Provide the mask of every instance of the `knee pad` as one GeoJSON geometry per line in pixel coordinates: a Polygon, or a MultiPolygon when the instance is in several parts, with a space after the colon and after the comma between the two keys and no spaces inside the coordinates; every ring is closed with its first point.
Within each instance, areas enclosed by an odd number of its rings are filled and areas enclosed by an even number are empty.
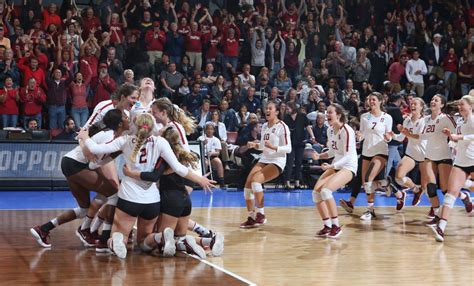
{"type": "Polygon", "coordinates": [[[318,203],[322,201],[322,198],[320,193],[314,190],[312,192],[312,198],[314,203],[318,203]]]}
{"type": "Polygon", "coordinates": [[[84,218],[87,214],[88,208],[84,208],[76,207],[78,208],[74,208],[73,210],[76,215],[76,218],[84,218]]]}
{"type": "Polygon", "coordinates": [[[404,186],[408,179],[406,176],[402,178],[395,178],[396,183],[401,186],[404,186]]]}
{"type": "Polygon", "coordinates": [[[252,189],[248,188],[244,188],[244,196],[245,200],[253,200],[255,199],[252,189]]]}
{"type": "Polygon", "coordinates": [[[261,183],[255,182],[253,182],[251,183],[252,191],[256,193],[259,192],[263,192],[263,188],[261,183]]]}
{"type": "Polygon", "coordinates": [[[429,198],[432,198],[437,197],[437,185],[433,183],[428,183],[427,186],[427,193],[429,198]]]}
{"type": "Polygon", "coordinates": [[[320,194],[321,192],[321,197],[323,201],[324,201],[328,200],[333,199],[333,195],[331,190],[326,188],[322,188],[320,194]]]}
{"type": "Polygon", "coordinates": [[[364,183],[364,189],[367,195],[369,195],[373,193],[372,186],[372,182],[368,182],[364,183]]]}
{"type": "Polygon", "coordinates": [[[116,206],[118,201],[118,195],[116,194],[112,194],[114,195],[109,196],[107,199],[106,205],[116,206]]]}
{"type": "Polygon", "coordinates": [[[102,205],[103,204],[107,201],[107,199],[104,195],[97,193],[93,200],[97,202],[97,203],[102,205]]]}
{"type": "Polygon", "coordinates": [[[447,193],[444,197],[444,201],[443,204],[444,206],[452,209],[454,206],[456,199],[452,194],[447,193]]]}

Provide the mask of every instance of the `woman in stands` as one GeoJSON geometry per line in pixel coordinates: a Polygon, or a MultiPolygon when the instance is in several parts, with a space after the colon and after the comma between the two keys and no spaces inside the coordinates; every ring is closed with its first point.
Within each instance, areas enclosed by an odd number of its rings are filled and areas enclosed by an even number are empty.
{"type": "MultiPolygon", "coordinates": [[[[92,153],[99,155],[111,154],[121,150],[125,158],[127,167],[132,171],[144,172],[145,177],[135,178],[125,175],[120,185],[117,206],[115,213],[111,239],[109,239],[109,246],[118,257],[124,259],[127,254],[126,240],[137,218],[137,242],[145,252],[151,248],[146,244],[145,238],[151,234],[155,240],[157,235],[152,234],[154,226],[160,211],[160,194],[156,185],[157,177],[153,177],[156,173],[158,159],[162,157],[170,166],[176,172],[181,176],[200,184],[204,189],[208,189],[212,186],[211,181],[204,177],[199,176],[178,162],[169,144],[164,138],[151,135],[156,120],[147,112],[136,116],[135,124],[137,129],[136,134],[122,136],[106,144],[98,144],[89,138],[86,131],[81,130],[78,136],[92,153]]],[[[161,233],[159,240],[163,239],[165,246],[165,253],[169,255],[174,254],[175,249],[172,231],[168,230],[161,233]]]]}
{"type": "MultiPolygon", "coordinates": [[[[157,162],[160,185],[161,211],[158,224],[157,233],[149,236],[145,239],[144,244],[148,247],[147,251],[163,246],[160,240],[160,234],[170,228],[174,231],[174,235],[177,241],[176,246],[179,250],[198,255],[201,258],[205,259],[206,253],[202,247],[209,247],[215,257],[222,254],[224,245],[224,238],[222,234],[217,233],[215,236],[207,238],[196,238],[196,242],[192,237],[185,235],[188,229],[189,219],[192,208],[192,203],[183,178],[171,170],[161,157],[157,162]],[[199,245],[195,245],[197,241],[199,245]]],[[[168,141],[179,162],[189,167],[195,167],[198,157],[194,153],[186,151],[181,145],[178,131],[172,127],[166,127],[161,136],[168,141]]],[[[146,174],[132,171],[125,167],[124,172],[127,176],[138,179],[146,179],[146,174]]],[[[165,247],[164,256],[171,255],[165,247]]]]}
{"type": "MultiPolygon", "coordinates": [[[[188,117],[179,107],[175,105],[167,98],[163,97],[156,100],[152,105],[152,113],[157,123],[162,125],[162,126],[175,128],[179,135],[179,141],[184,150],[189,152],[190,150],[186,135],[190,134],[195,130],[196,126],[192,118],[188,117]]],[[[196,232],[201,237],[212,237],[216,234],[211,230],[190,219],[189,220],[188,230],[196,232]]],[[[188,193],[192,192],[192,185],[188,182],[186,186],[188,193]]]]}
{"type": "Polygon", "coordinates": [[[323,163],[321,166],[324,172],[318,180],[313,191],[313,201],[316,205],[324,224],[323,229],[318,232],[317,236],[322,237],[337,238],[342,232],[339,222],[338,217],[337,207],[332,193],[349,183],[357,173],[358,159],[356,147],[355,132],[347,123],[345,111],[341,105],[332,103],[328,108],[326,116],[330,127],[327,132],[328,134],[328,143],[329,151],[321,154],[313,153],[313,160],[334,158],[331,164],[323,163]]]}
{"type": "MultiPolygon", "coordinates": [[[[69,152],[62,158],[61,165],[61,169],[67,180],[69,187],[79,206],[79,207],[65,212],[59,216],[40,226],[36,226],[29,231],[41,246],[49,248],[51,245],[48,238],[49,232],[57,226],[68,222],[78,218],[85,218],[90,206],[90,190],[94,190],[103,195],[108,197],[107,204],[115,205],[117,189],[95,171],[88,168],[89,162],[82,151],[81,147],[77,146],[76,148],[69,152]]],[[[99,132],[92,137],[93,142],[104,143],[113,140],[113,138],[119,136],[125,131],[129,129],[129,119],[121,110],[115,109],[111,109],[103,118],[103,123],[107,128],[99,132]]],[[[81,225],[76,233],[87,246],[92,246],[85,227],[81,225]]],[[[103,230],[107,230],[106,225],[103,230]]]]}
{"type": "MultiPolygon", "coordinates": [[[[405,155],[399,163],[396,172],[395,181],[401,186],[409,188],[413,190],[414,194],[412,205],[415,206],[419,203],[421,195],[426,188],[427,181],[425,172],[421,172],[421,189],[418,188],[411,178],[406,175],[418,165],[420,170],[426,169],[424,159],[426,155],[426,140],[421,138],[421,134],[424,128],[425,119],[424,118],[424,101],[420,98],[414,98],[411,102],[411,112],[410,116],[406,117],[402,125],[396,126],[401,133],[396,135],[392,134],[395,140],[403,142],[407,137],[408,141],[405,153],[405,155]]],[[[405,206],[406,193],[403,191],[399,191],[395,193],[397,200],[396,210],[400,210],[405,206]]]]}
{"type": "Polygon", "coordinates": [[[446,107],[446,98],[439,94],[432,97],[430,104],[431,114],[424,117],[424,128],[422,134],[422,138],[427,140],[424,171],[427,178],[427,191],[431,206],[430,211],[427,217],[432,220],[427,225],[435,225],[438,221],[439,199],[437,194],[438,185],[445,194],[448,187],[448,180],[452,165],[452,155],[447,138],[443,131],[446,127],[452,133],[456,133],[456,125],[454,119],[443,112],[446,107]],[[439,186],[437,183],[437,175],[439,178],[439,186]]]}
{"type": "Polygon", "coordinates": [[[246,221],[240,224],[240,228],[253,228],[265,224],[267,220],[264,213],[263,192],[263,188],[262,184],[270,181],[278,177],[284,169],[286,164],[286,155],[291,152],[291,140],[288,126],[278,118],[279,112],[279,106],[273,101],[269,101],[266,107],[265,114],[267,122],[263,124],[260,142],[256,141],[247,143],[247,147],[262,150],[262,155],[258,162],[251,170],[247,178],[244,189],[244,196],[249,215],[246,221]],[[255,200],[256,202],[256,212],[255,209],[255,200]]]}
{"type": "Polygon", "coordinates": [[[376,217],[374,210],[375,186],[373,183],[378,174],[384,171],[388,157],[388,142],[391,141],[392,117],[383,110],[383,94],[376,92],[369,94],[368,101],[370,111],[361,115],[359,139],[363,140],[362,155],[362,180],[365,191],[367,195],[368,209],[360,218],[362,220],[370,220],[376,217]]]}
{"type": "Polygon", "coordinates": [[[454,161],[454,165],[451,170],[448,181],[448,191],[446,195],[445,193],[443,206],[440,213],[440,220],[434,225],[430,226],[435,234],[435,239],[440,242],[444,242],[444,234],[447,222],[454,206],[456,198],[460,195],[460,190],[468,179],[474,177],[474,117],[473,113],[474,103],[474,96],[469,95],[465,95],[459,101],[458,105],[460,114],[462,115],[463,121],[457,128],[456,132],[451,132],[450,128],[443,129],[442,132],[450,138],[450,140],[457,142],[457,153],[454,161]]]}

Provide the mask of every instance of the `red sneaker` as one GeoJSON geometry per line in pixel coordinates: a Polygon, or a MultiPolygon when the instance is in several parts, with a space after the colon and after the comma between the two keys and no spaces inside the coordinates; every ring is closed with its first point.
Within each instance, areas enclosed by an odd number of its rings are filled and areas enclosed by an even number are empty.
{"type": "Polygon", "coordinates": [[[96,241],[92,236],[89,228],[82,230],[80,225],[79,227],[76,231],[76,235],[86,247],[95,247],[96,243],[96,241]]]}
{"type": "Polygon", "coordinates": [[[253,228],[257,227],[256,222],[252,217],[248,217],[246,221],[240,224],[240,228],[245,228],[243,229],[249,228],[253,228]]]}
{"type": "Polygon", "coordinates": [[[325,225],[324,226],[321,230],[316,233],[316,236],[319,237],[327,237],[331,231],[331,227],[329,227],[325,225]]]}
{"type": "Polygon", "coordinates": [[[43,232],[40,227],[39,225],[38,225],[33,228],[30,229],[30,232],[33,236],[39,245],[43,246],[41,247],[49,248],[51,247],[51,243],[49,241],[49,232],[43,232]]]}
{"type": "Polygon", "coordinates": [[[435,226],[430,226],[431,229],[435,235],[435,240],[439,242],[443,242],[444,240],[444,233],[438,225],[433,225],[435,226]]]}
{"type": "Polygon", "coordinates": [[[258,226],[266,224],[267,220],[264,214],[258,213],[257,212],[255,221],[257,226],[258,226]]]}
{"type": "Polygon", "coordinates": [[[111,249],[108,246],[106,241],[98,240],[95,246],[95,249],[96,253],[108,253],[108,254],[112,253],[111,249]]]}
{"type": "Polygon", "coordinates": [[[471,213],[473,209],[473,205],[471,200],[470,193],[467,191],[462,191],[466,196],[467,197],[463,200],[462,201],[465,207],[465,209],[467,213],[471,213]]]}
{"type": "Polygon", "coordinates": [[[328,233],[328,238],[336,239],[338,237],[342,234],[342,230],[341,227],[334,225],[332,225],[332,227],[329,234],[328,233]]]}
{"type": "Polygon", "coordinates": [[[414,195],[412,203],[412,206],[417,206],[419,203],[421,198],[422,192],[423,191],[418,188],[416,188],[415,187],[413,195],[414,193],[414,195]]]}
{"type": "Polygon", "coordinates": [[[434,208],[431,207],[429,212],[427,216],[428,219],[434,219],[435,217],[435,213],[434,208]]]}
{"type": "Polygon", "coordinates": [[[432,220],[426,223],[427,226],[432,227],[437,225],[440,219],[438,216],[435,216],[432,220]]]}
{"type": "Polygon", "coordinates": [[[344,210],[349,213],[353,213],[354,208],[353,204],[349,201],[348,201],[341,199],[339,201],[341,208],[342,206],[344,210]]]}
{"type": "Polygon", "coordinates": [[[402,193],[402,196],[399,200],[397,197],[397,203],[396,210],[398,211],[402,210],[405,204],[406,198],[406,192],[402,190],[403,191],[399,191],[402,193]]]}

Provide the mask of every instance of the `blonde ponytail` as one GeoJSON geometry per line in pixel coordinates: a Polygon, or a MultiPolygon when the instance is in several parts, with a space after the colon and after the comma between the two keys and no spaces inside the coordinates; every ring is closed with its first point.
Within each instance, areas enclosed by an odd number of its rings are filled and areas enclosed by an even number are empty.
{"type": "Polygon", "coordinates": [[[154,125],[154,119],[151,115],[147,113],[143,113],[138,115],[135,121],[135,125],[137,126],[136,139],[135,145],[130,158],[133,163],[137,162],[136,161],[136,156],[138,153],[143,144],[150,135],[153,129],[154,125]]]}
{"type": "Polygon", "coordinates": [[[162,137],[166,139],[169,143],[179,162],[184,165],[192,167],[194,170],[197,166],[197,163],[199,159],[197,155],[191,152],[185,150],[180,143],[180,136],[176,130],[172,127],[169,127],[162,133],[162,137]]]}
{"type": "Polygon", "coordinates": [[[175,121],[181,124],[185,130],[186,135],[192,134],[196,127],[197,126],[193,117],[187,116],[183,110],[176,105],[174,105],[167,97],[163,97],[156,100],[153,105],[161,111],[165,110],[168,116],[171,121],[175,121]]]}

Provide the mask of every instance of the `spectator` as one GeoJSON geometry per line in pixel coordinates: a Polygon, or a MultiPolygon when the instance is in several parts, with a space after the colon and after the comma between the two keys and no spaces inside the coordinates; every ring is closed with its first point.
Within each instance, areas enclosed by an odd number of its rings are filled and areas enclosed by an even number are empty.
{"type": "Polygon", "coordinates": [[[241,88],[246,90],[247,89],[250,87],[255,87],[255,82],[256,84],[255,77],[255,76],[250,73],[251,69],[250,65],[249,64],[245,64],[242,69],[242,73],[238,75],[238,77],[240,80],[240,84],[241,88]]]}
{"type": "Polygon", "coordinates": [[[0,112],[2,124],[2,128],[9,127],[16,127],[18,122],[19,108],[19,102],[20,98],[19,94],[19,90],[13,86],[13,79],[10,77],[6,77],[4,83],[4,87],[0,91],[0,112]]]}
{"type": "Polygon", "coordinates": [[[184,39],[182,35],[178,33],[178,29],[177,25],[174,21],[170,26],[170,31],[167,32],[166,39],[165,49],[166,53],[170,56],[170,62],[176,64],[180,64],[181,58],[183,54],[184,48],[184,39]]]}
{"type": "Polygon", "coordinates": [[[0,45],[5,47],[7,49],[11,49],[11,43],[9,38],[7,37],[5,37],[5,32],[4,27],[2,24],[0,27],[0,45]]]}
{"type": "Polygon", "coordinates": [[[406,77],[405,73],[408,56],[404,54],[405,55],[401,55],[399,61],[397,61],[391,64],[388,71],[388,79],[390,82],[392,86],[392,92],[394,93],[398,93],[401,91],[401,87],[405,85],[406,81],[406,77]]]}
{"type": "Polygon", "coordinates": [[[124,71],[124,84],[135,84],[134,73],[135,72],[131,69],[127,69],[125,70],[124,71]]]}
{"type": "Polygon", "coordinates": [[[187,95],[186,95],[184,103],[184,109],[190,113],[197,111],[200,106],[201,106],[203,101],[202,97],[200,93],[200,84],[198,83],[194,83],[192,87],[192,92],[187,95]]]}
{"type": "Polygon", "coordinates": [[[226,79],[230,79],[232,75],[236,73],[237,66],[238,62],[238,52],[240,35],[240,31],[234,22],[234,16],[229,14],[229,17],[224,20],[223,35],[221,42],[223,54],[223,74],[226,79]]]}
{"type": "Polygon", "coordinates": [[[346,82],[346,87],[343,91],[342,89],[342,102],[344,102],[348,101],[353,94],[355,94],[358,100],[359,98],[359,91],[353,88],[353,83],[351,79],[347,79],[346,82]]]}
{"type": "Polygon", "coordinates": [[[10,49],[6,49],[4,53],[4,58],[0,63],[0,88],[2,88],[6,78],[9,77],[11,78],[13,82],[13,86],[15,87],[19,86],[20,80],[20,75],[19,70],[15,61],[13,57],[14,55],[12,50],[10,49]]]}
{"type": "Polygon", "coordinates": [[[189,83],[189,79],[185,77],[184,76],[179,87],[176,95],[173,100],[173,104],[174,103],[179,106],[182,106],[185,100],[186,95],[187,95],[191,92],[189,83]]]}
{"type": "Polygon", "coordinates": [[[145,38],[146,48],[150,63],[154,64],[162,58],[165,42],[166,44],[166,35],[164,31],[160,30],[160,22],[156,21],[153,24],[153,29],[146,30],[145,38]]]}
{"type": "Polygon", "coordinates": [[[276,75],[283,67],[284,69],[286,50],[286,44],[281,35],[281,34],[280,30],[277,35],[274,39],[270,44],[271,58],[271,64],[270,68],[272,72],[272,77],[276,75]]]}
{"type": "Polygon", "coordinates": [[[255,89],[254,87],[250,87],[247,91],[247,97],[244,99],[242,103],[245,105],[246,105],[247,109],[250,113],[256,113],[258,109],[262,108],[261,107],[261,103],[259,99],[255,97],[255,89]]]}
{"type": "Polygon", "coordinates": [[[85,125],[89,116],[89,111],[87,103],[89,86],[92,74],[93,73],[89,72],[86,78],[80,73],[76,73],[74,81],[70,83],[69,88],[69,95],[72,105],[71,110],[71,114],[76,126],[81,127],[85,125]]]}
{"type": "Polygon", "coordinates": [[[266,41],[265,34],[262,27],[258,27],[252,31],[251,32],[251,42],[252,56],[251,60],[252,70],[252,74],[258,74],[260,73],[260,69],[265,66],[265,54],[267,42],[266,41]],[[257,34],[259,32],[259,38],[257,41],[257,34]]]}
{"type": "Polygon", "coordinates": [[[236,112],[236,116],[239,128],[241,128],[245,127],[248,123],[250,112],[248,112],[247,106],[243,104],[242,104],[238,112],[236,112]]]}
{"type": "MultiPolygon", "coordinates": [[[[194,66],[197,71],[200,72],[202,67],[202,47],[203,43],[202,39],[203,37],[202,32],[198,31],[198,27],[199,27],[197,22],[191,22],[191,31],[186,35],[185,40],[185,46],[186,54],[189,58],[191,66],[194,66]]],[[[197,13],[197,10],[194,11],[197,13]]]]}
{"type": "Polygon", "coordinates": [[[230,161],[229,159],[228,146],[226,140],[227,142],[227,130],[225,125],[221,120],[221,116],[219,110],[214,110],[211,115],[211,119],[212,120],[205,124],[211,123],[214,125],[215,131],[215,136],[219,139],[220,139],[221,144],[221,148],[220,157],[222,160],[225,169],[228,170],[230,169],[228,165],[226,164],[230,161]]]}
{"type": "Polygon", "coordinates": [[[172,62],[168,65],[168,66],[166,71],[162,71],[160,76],[160,80],[163,87],[161,91],[163,97],[164,96],[170,98],[172,98],[179,86],[184,76],[179,72],[176,69],[176,63],[172,62]]]}
{"type": "Polygon", "coordinates": [[[38,59],[34,57],[30,57],[29,51],[18,62],[18,67],[21,72],[23,76],[23,87],[27,85],[28,81],[31,77],[35,78],[36,84],[44,89],[46,87],[46,83],[45,72],[41,69],[39,69],[38,63],[38,59]]]}
{"type": "Polygon", "coordinates": [[[205,69],[206,70],[201,73],[201,79],[203,84],[205,84],[209,86],[212,86],[217,80],[218,74],[214,72],[214,65],[211,63],[207,63],[205,69]]]}
{"type": "Polygon", "coordinates": [[[345,84],[345,72],[346,60],[344,60],[342,53],[342,45],[340,42],[336,42],[335,47],[335,51],[328,54],[327,63],[328,70],[329,72],[329,76],[330,78],[334,78],[337,80],[338,84],[341,88],[344,88],[345,84]]]}
{"type": "Polygon", "coordinates": [[[326,147],[328,139],[327,135],[327,131],[328,127],[325,122],[326,121],[326,117],[324,113],[318,112],[316,118],[315,124],[313,127],[313,133],[315,138],[315,142],[313,144],[313,149],[314,149],[319,153],[321,153],[322,149],[326,147]]]}
{"type": "Polygon", "coordinates": [[[27,87],[22,87],[20,91],[20,100],[22,104],[22,111],[24,127],[26,129],[28,129],[28,121],[33,118],[37,123],[38,126],[41,130],[42,124],[42,109],[43,105],[46,101],[46,96],[42,89],[38,86],[34,77],[31,77],[28,81],[27,87]]]}
{"type": "Polygon", "coordinates": [[[377,90],[382,90],[383,84],[386,78],[387,67],[388,59],[386,52],[386,45],[383,43],[379,43],[376,51],[368,56],[371,63],[371,71],[369,80],[373,87],[377,90]]]}
{"type": "Polygon", "coordinates": [[[219,106],[220,112],[220,117],[221,115],[220,121],[224,123],[227,130],[233,132],[237,132],[239,123],[235,113],[233,110],[229,110],[229,105],[228,101],[224,99],[225,100],[222,100],[219,106]]]}
{"type": "Polygon", "coordinates": [[[65,79],[63,79],[63,72],[59,69],[51,69],[49,75],[47,79],[47,99],[49,122],[49,129],[55,129],[60,128],[65,120],[66,116],[66,104],[68,93],[68,88],[73,78],[69,69],[65,79]]]}
{"type": "Polygon", "coordinates": [[[71,117],[67,117],[64,122],[63,124],[63,128],[62,132],[55,137],[54,136],[53,140],[70,141],[77,141],[76,136],[77,136],[76,131],[77,133],[77,130],[74,119],[71,117]]]}
{"type": "Polygon", "coordinates": [[[224,179],[224,168],[222,162],[219,157],[221,150],[221,144],[219,139],[213,135],[215,131],[213,122],[205,125],[205,135],[199,136],[198,140],[204,142],[204,146],[206,159],[205,161],[206,165],[206,170],[211,163],[213,169],[217,171],[218,176],[217,181],[221,188],[225,188],[224,179]]]}
{"type": "Polygon", "coordinates": [[[419,53],[416,49],[413,53],[413,58],[408,61],[405,68],[406,72],[407,80],[412,84],[414,89],[416,92],[418,97],[424,96],[424,85],[423,76],[427,74],[428,71],[424,61],[419,58],[419,53]]]}
{"type": "Polygon", "coordinates": [[[37,120],[33,118],[29,118],[26,123],[26,131],[38,130],[41,129],[37,120]]]}
{"type": "Polygon", "coordinates": [[[285,69],[283,68],[281,69],[280,69],[276,78],[274,82],[274,86],[278,88],[279,92],[279,96],[283,96],[283,97],[287,95],[288,91],[292,86],[292,80],[288,77],[285,69]]]}
{"type": "Polygon", "coordinates": [[[449,100],[453,99],[453,95],[457,82],[458,59],[455,53],[455,52],[454,48],[450,48],[448,52],[444,58],[442,63],[442,67],[444,70],[444,80],[446,84],[446,90],[445,97],[449,100]]]}
{"type": "Polygon", "coordinates": [[[217,78],[215,85],[212,86],[211,96],[210,101],[211,99],[211,104],[215,105],[219,105],[224,95],[225,87],[224,88],[225,81],[224,77],[222,75],[218,75],[217,78]]]}
{"type": "Polygon", "coordinates": [[[433,40],[432,44],[428,45],[425,52],[425,58],[428,63],[428,69],[431,75],[435,75],[437,80],[440,80],[444,78],[444,71],[442,66],[443,60],[446,55],[446,50],[440,45],[442,37],[438,32],[433,36],[433,40]]]}
{"type": "Polygon", "coordinates": [[[203,100],[202,104],[199,110],[197,108],[193,115],[197,120],[199,128],[200,126],[203,130],[207,122],[211,120],[210,103],[210,101],[208,100],[203,100]]]}
{"type": "Polygon", "coordinates": [[[120,85],[123,81],[123,75],[124,71],[122,62],[118,59],[116,57],[116,49],[113,47],[109,47],[107,51],[107,57],[106,61],[108,68],[108,73],[111,78],[115,81],[115,83],[120,85]]]}
{"type": "Polygon", "coordinates": [[[474,54],[472,54],[468,57],[468,61],[464,62],[460,67],[459,72],[459,78],[461,89],[461,94],[464,95],[468,94],[470,89],[474,84],[474,54]]]}
{"type": "Polygon", "coordinates": [[[91,88],[94,92],[94,95],[92,99],[92,106],[96,106],[99,102],[110,99],[111,94],[116,90],[117,86],[116,82],[109,76],[108,71],[108,67],[106,63],[101,63],[99,66],[99,74],[98,79],[95,84],[91,84],[91,88]]]}
{"type": "Polygon", "coordinates": [[[298,57],[301,49],[301,39],[297,39],[296,44],[292,41],[288,43],[288,48],[286,51],[284,61],[284,65],[287,72],[292,81],[292,82],[296,82],[296,77],[299,72],[300,67],[299,65],[299,61],[298,57]]]}

